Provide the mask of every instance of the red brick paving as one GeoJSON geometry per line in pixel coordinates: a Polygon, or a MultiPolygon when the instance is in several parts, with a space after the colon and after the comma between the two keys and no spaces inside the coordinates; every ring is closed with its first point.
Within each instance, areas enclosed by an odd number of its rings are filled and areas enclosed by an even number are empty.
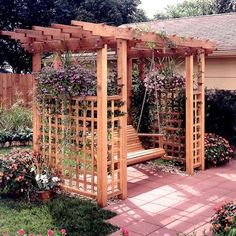
{"type": "MultiPolygon", "coordinates": [[[[110,205],[106,208],[116,212],[119,214],[108,221],[118,226],[127,228],[130,236],[150,235],[151,236],[176,236],[179,232],[188,234],[192,232],[197,232],[197,236],[203,236],[203,230],[207,235],[211,235],[209,222],[214,208],[226,202],[236,198],[236,159],[225,166],[211,169],[198,173],[193,176],[183,176],[160,172],[153,172],[144,167],[137,166],[128,168],[128,199],[110,205]]],[[[120,235],[118,231],[111,235],[120,235]]]]}

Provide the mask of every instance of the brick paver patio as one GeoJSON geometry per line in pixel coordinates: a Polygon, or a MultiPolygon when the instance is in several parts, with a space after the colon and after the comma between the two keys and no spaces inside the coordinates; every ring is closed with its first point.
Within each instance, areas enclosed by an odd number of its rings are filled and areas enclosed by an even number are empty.
{"type": "MultiPolygon", "coordinates": [[[[197,235],[202,236],[205,229],[207,235],[211,235],[209,220],[214,211],[214,208],[225,202],[236,198],[236,159],[224,167],[214,168],[198,173],[193,176],[183,176],[161,172],[153,172],[145,168],[136,166],[128,168],[128,199],[110,205],[106,208],[118,213],[117,216],[109,220],[113,224],[127,228],[130,236],[141,235],[150,235],[171,236],[181,232],[188,234],[197,230],[197,235]]],[[[119,235],[118,232],[112,235],[119,235]]]]}

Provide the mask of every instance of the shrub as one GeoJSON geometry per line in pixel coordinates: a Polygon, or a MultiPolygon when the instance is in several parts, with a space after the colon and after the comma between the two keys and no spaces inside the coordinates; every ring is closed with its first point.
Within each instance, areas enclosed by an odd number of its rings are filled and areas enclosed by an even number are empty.
{"type": "Polygon", "coordinates": [[[12,141],[15,141],[23,143],[25,142],[32,141],[33,136],[33,132],[32,129],[28,128],[23,129],[25,130],[19,130],[15,132],[10,132],[5,130],[1,130],[0,133],[0,144],[3,144],[7,142],[11,145],[12,141]]]}
{"type": "Polygon", "coordinates": [[[205,151],[206,165],[209,166],[218,166],[227,163],[233,156],[233,151],[230,146],[228,141],[222,137],[218,135],[211,133],[206,133],[205,136],[205,151]]]}
{"type": "Polygon", "coordinates": [[[12,141],[25,142],[32,141],[33,134],[32,131],[32,114],[31,109],[24,107],[22,103],[18,100],[13,106],[8,109],[2,108],[0,108],[0,144],[3,144],[7,142],[11,145],[12,141]]]}
{"type": "Polygon", "coordinates": [[[35,180],[33,171],[31,173],[31,169],[33,162],[33,155],[31,151],[23,150],[16,150],[11,153],[0,159],[0,172],[2,172],[2,179],[0,187],[1,187],[1,193],[14,197],[28,196],[26,195],[29,194],[29,193],[33,185],[35,185],[34,180],[35,180]]]}
{"type": "Polygon", "coordinates": [[[32,113],[31,109],[24,107],[22,103],[19,101],[13,105],[13,106],[8,109],[1,108],[0,111],[0,130],[4,130],[12,133],[14,132],[18,132],[19,130],[23,130],[27,128],[32,128],[32,113]]]}
{"type": "Polygon", "coordinates": [[[215,133],[225,138],[229,141],[231,145],[236,145],[236,91],[216,90],[206,90],[206,132],[211,133],[215,133]]]}
{"type": "Polygon", "coordinates": [[[225,204],[217,209],[211,220],[212,225],[213,227],[213,231],[214,235],[219,236],[236,236],[236,200],[230,202],[225,204]]]}

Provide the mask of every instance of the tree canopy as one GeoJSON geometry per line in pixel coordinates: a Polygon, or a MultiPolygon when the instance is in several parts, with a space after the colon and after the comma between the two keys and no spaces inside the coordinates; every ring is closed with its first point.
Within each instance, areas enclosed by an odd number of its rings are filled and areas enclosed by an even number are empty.
{"type": "Polygon", "coordinates": [[[184,0],[183,2],[175,4],[176,5],[168,5],[163,13],[159,12],[156,13],[154,17],[156,19],[161,19],[176,18],[192,16],[208,15],[213,14],[226,13],[235,12],[236,10],[236,0],[184,0]]]}
{"type": "MultiPolygon", "coordinates": [[[[0,0],[0,30],[12,30],[16,28],[30,28],[34,25],[47,26],[54,22],[66,24],[69,24],[71,20],[76,19],[91,22],[103,22],[112,25],[118,25],[140,21],[146,21],[147,18],[142,10],[138,9],[138,5],[140,4],[140,0],[23,0],[25,1],[19,0],[12,1],[6,0],[0,0]]],[[[18,73],[30,71],[31,65],[31,57],[26,53],[23,50],[17,42],[4,38],[0,38],[0,68],[3,68],[7,64],[11,66],[14,72],[18,73]]]]}

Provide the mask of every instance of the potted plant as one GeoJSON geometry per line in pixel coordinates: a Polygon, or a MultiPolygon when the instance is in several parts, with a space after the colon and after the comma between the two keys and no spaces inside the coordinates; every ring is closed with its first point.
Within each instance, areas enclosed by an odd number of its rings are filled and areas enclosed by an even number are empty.
{"type": "Polygon", "coordinates": [[[52,198],[53,196],[54,190],[55,188],[58,184],[60,180],[57,176],[55,176],[53,172],[45,165],[44,160],[40,155],[36,155],[35,154],[36,158],[34,158],[34,163],[31,169],[31,171],[35,173],[35,187],[34,185],[36,196],[37,196],[39,201],[44,202],[52,198]]]}

